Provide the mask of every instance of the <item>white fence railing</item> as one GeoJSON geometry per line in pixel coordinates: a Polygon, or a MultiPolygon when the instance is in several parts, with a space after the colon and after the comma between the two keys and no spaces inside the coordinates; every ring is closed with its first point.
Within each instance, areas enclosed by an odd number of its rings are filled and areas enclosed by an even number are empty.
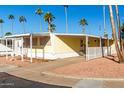
{"type": "Polygon", "coordinates": [[[106,48],[108,47],[88,47],[86,50],[86,60],[88,60],[101,57],[104,56],[111,55],[116,53],[115,48],[110,47],[106,48]]]}
{"type": "Polygon", "coordinates": [[[0,56],[2,56],[8,54],[12,54],[12,49],[9,47],[5,45],[0,43],[0,56]]]}

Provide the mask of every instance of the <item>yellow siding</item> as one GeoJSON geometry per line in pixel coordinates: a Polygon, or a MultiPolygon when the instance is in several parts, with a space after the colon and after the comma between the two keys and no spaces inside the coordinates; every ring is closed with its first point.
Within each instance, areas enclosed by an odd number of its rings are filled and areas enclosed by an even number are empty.
{"type": "MultiPolygon", "coordinates": [[[[62,52],[75,52],[73,51],[78,52],[80,51],[80,41],[82,38],[85,42],[85,37],[74,37],[68,36],[70,37],[66,36],[55,36],[54,41],[55,39],[54,43],[55,41],[54,50],[56,53],[59,52],[57,53],[62,52]]],[[[88,46],[91,47],[99,47],[100,45],[100,39],[99,38],[95,38],[91,37],[89,38],[89,42],[88,46]]],[[[103,41],[105,42],[105,46],[107,46],[107,40],[103,41]]]]}
{"type": "MultiPolygon", "coordinates": [[[[100,40],[101,39],[97,38],[90,37],[89,40],[89,45],[87,46],[92,47],[99,47],[100,45],[100,40]]],[[[107,47],[108,41],[107,39],[105,39],[101,42],[103,42],[105,47],[107,47]]],[[[109,43],[111,46],[113,44],[113,40],[109,40],[109,43]]]]}
{"type": "Polygon", "coordinates": [[[56,35],[54,41],[55,39],[54,43],[55,41],[54,50],[56,52],[75,52],[73,51],[79,52],[80,48],[80,38],[73,37],[69,37],[65,36],[67,37],[63,36],[65,37],[59,36],[58,38],[56,35]]]}
{"type": "Polygon", "coordinates": [[[89,37],[88,44],[89,47],[99,47],[100,45],[100,39],[99,38],[95,38],[89,37]]]}

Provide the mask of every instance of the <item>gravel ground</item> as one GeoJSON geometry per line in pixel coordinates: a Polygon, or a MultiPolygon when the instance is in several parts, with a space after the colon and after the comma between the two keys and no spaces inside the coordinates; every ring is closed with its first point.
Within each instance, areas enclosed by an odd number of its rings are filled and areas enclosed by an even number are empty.
{"type": "Polygon", "coordinates": [[[120,63],[120,64],[114,61],[113,62],[113,58],[112,56],[110,57],[102,58],[91,60],[87,62],[83,61],[85,62],[81,62],[76,64],[72,64],[57,68],[52,70],[51,72],[58,74],[66,75],[70,76],[69,75],[73,76],[88,77],[103,78],[124,78],[124,64],[122,63],[120,63]]]}

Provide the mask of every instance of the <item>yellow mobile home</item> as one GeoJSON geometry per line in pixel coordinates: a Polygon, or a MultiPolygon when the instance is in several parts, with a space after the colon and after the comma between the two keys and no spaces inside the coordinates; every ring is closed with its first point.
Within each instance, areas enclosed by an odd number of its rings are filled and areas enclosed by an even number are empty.
{"type": "Polygon", "coordinates": [[[56,33],[47,33],[43,32],[45,33],[38,33],[28,34],[24,34],[8,36],[7,35],[6,39],[12,38],[13,42],[13,51],[15,55],[20,55],[23,59],[23,56],[26,56],[31,58],[31,62],[32,60],[32,58],[37,58],[52,59],[63,58],[79,56],[84,56],[87,60],[91,59],[108,55],[115,52],[114,49],[111,51],[109,51],[113,49],[111,47],[113,43],[114,42],[110,39],[104,38],[98,36],[83,34],[74,34],[56,33]],[[98,52],[100,53],[95,53],[98,52]],[[97,51],[98,50],[100,51],[97,51]]]}

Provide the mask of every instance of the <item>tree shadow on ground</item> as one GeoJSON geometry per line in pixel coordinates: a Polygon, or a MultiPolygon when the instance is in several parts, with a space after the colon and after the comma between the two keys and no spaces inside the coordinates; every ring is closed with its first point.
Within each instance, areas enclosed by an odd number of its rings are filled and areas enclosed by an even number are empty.
{"type": "Polygon", "coordinates": [[[113,61],[117,63],[118,63],[120,62],[114,59],[115,56],[111,55],[109,56],[105,56],[103,57],[113,61]]]}
{"type": "Polygon", "coordinates": [[[70,87],[56,85],[48,84],[43,83],[34,81],[28,80],[18,77],[14,76],[4,72],[0,72],[0,88],[68,88],[70,87]]]}

